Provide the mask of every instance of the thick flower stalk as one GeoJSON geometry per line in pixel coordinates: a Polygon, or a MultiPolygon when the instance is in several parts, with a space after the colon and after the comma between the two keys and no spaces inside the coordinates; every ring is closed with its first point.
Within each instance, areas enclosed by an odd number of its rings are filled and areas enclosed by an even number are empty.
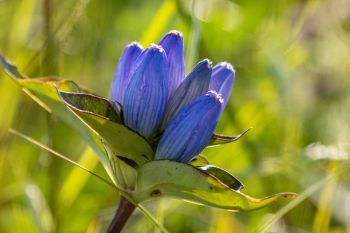
{"type": "Polygon", "coordinates": [[[230,64],[222,62],[213,67],[210,61],[206,59],[198,63],[190,73],[185,78],[184,47],[182,33],[173,31],[165,35],[158,45],[153,44],[148,48],[143,49],[138,43],[132,43],[126,47],[121,57],[116,70],[111,89],[111,102],[118,103],[122,107],[124,124],[144,137],[155,146],[155,160],[172,160],[188,163],[206,147],[213,134],[221,114],[228,101],[235,76],[234,70],[230,64]]]}

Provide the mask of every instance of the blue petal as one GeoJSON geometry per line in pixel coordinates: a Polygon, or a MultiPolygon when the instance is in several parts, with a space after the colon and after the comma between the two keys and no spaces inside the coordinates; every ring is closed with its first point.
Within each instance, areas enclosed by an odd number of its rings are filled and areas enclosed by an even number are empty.
{"type": "Polygon", "coordinates": [[[199,96],[204,95],[208,90],[211,77],[212,69],[211,62],[206,59],[197,64],[196,66],[184,81],[180,85],[169,100],[169,102],[164,119],[162,125],[163,129],[167,124],[175,115],[180,109],[188,104],[193,100],[199,96]]]}
{"type": "Polygon", "coordinates": [[[235,76],[235,72],[233,68],[230,64],[225,62],[221,62],[214,66],[210,83],[209,88],[209,90],[211,90],[215,91],[221,95],[223,99],[224,103],[223,102],[224,109],[229,99],[235,76]]]}
{"type": "Polygon", "coordinates": [[[161,138],[156,151],[155,159],[163,159],[174,160],[184,162],[188,162],[205,148],[212,136],[216,126],[223,107],[223,101],[218,93],[211,91],[205,95],[198,97],[192,102],[177,113],[166,128],[161,138]]]}
{"type": "Polygon", "coordinates": [[[124,50],[120,59],[117,66],[112,83],[111,89],[110,100],[113,102],[117,102],[123,105],[124,94],[130,79],[129,75],[134,67],[135,67],[135,63],[138,57],[141,53],[143,49],[142,49],[141,45],[135,42],[130,44],[129,44],[124,50]]]}
{"type": "Polygon", "coordinates": [[[174,93],[177,87],[178,87],[185,77],[185,73],[184,50],[184,42],[183,37],[181,33],[177,31],[171,31],[165,35],[159,43],[165,51],[167,55],[168,62],[169,82],[169,97],[174,93]]]}
{"type": "Polygon", "coordinates": [[[155,45],[151,45],[151,47],[145,50],[140,56],[137,62],[137,66],[131,75],[129,85],[127,86],[124,98],[124,104],[123,108],[124,112],[124,120],[126,125],[147,138],[150,137],[159,126],[164,115],[168,94],[168,75],[166,53],[160,46],[155,45]]]}

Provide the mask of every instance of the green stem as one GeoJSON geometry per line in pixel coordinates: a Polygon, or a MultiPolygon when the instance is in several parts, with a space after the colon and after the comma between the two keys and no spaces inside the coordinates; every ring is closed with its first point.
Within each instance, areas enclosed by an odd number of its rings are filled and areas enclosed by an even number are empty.
{"type": "Polygon", "coordinates": [[[127,200],[122,196],[121,195],[120,203],[114,216],[112,221],[107,230],[106,233],[117,233],[121,232],[127,221],[132,214],[135,208],[135,206],[127,200]]]}

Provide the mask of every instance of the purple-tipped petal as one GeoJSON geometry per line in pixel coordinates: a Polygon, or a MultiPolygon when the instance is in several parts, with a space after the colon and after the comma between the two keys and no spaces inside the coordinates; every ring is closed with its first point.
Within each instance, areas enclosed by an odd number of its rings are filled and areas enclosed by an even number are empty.
{"type": "Polygon", "coordinates": [[[185,73],[184,50],[184,42],[183,37],[181,32],[175,31],[171,31],[165,35],[159,43],[165,51],[167,55],[169,78],[169,97],[174,93],[177,87],[178,87],[185,77],[185,73]]]}
{"type": "Polygon", "coordinates": [[[167,63],[165,51],[159,46],[155,45],[151,45],[151,47],[145,50],[139,58],[137,62],[137,66],[131,75],[129,84],[126,89],[124,99],[124,104],[123,108],[124,112],[124,120],[126,125],[147,138],[150,137],[159,126],[164,115],[168,94],[168,74],[166,62],[167,63]]]}
{"type": "Polygon", "coordinates": [[[231,64],[230,64],[226,62],[221,62],[214,66],[212,73],[209,89],[215,91],[221,95],[223,99],[223,110],[225,107],[229,99],[235,76],[235,72],[231,64]]]}
{"type": "Polygon", "coordinates": [[[192,102],[177,113],[166,128],[162,136],[158,145],[155,157],[156,160],[163,159],[174,160],[184,162],[188,162],[205,148],[212,136],[221,113],[223,105],[223,101],[220,95],[213,91],[209,91],[206,95],[198,97],[192,102]]]}
{"type": "Polygon", "coordinates": [[[209,60],[205,59],[197,64],[196,66],[184,81],[180,85],[169,100],[169,102],[164,119],[163,118],[162,128],[164,128],[168,123],[175,115],[179,111],[193,100],[199,96],[204,95],[208,90],[211,77],[212,70],[212,66],[209,60]]]}
{"type": "Polygon", "coordinates": [[[134,68],[137,59],[143,50],[140,44],[134,42],[125,47],[117,66],[112,83],[110,96],[110,100],[113,102],[117,102],[123,105],[124,94],[130,79],[129,75],[134,68]]]}

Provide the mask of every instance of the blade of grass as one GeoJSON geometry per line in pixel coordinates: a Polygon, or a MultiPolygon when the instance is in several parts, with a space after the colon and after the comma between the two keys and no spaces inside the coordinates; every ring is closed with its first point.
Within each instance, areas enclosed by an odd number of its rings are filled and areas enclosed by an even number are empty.
{"type": "MultiPolygon", "coordinates": [[[[88,4],[89,4],[90,0],[81,0],[76,2],[74,6],[67,16],[68,17],[62,17],[62,21],[52,30],[52,37],[57,39],[60,41],[67,37],[76,24],[79,20],[83,14],[84,11],[88,4]]],[[[37,51],[38,52],[34,53],[24,67],[23,71],[28,71],[31,67],[33,62],[38,59],[42,51],[48,46],[49,40],[46,38],[43,42],[43,43],[37,51]]]]}
{"type": "Polygon", "coordinates": [[[308,30],[303,30],[305,26],[305,25],[310,19],[317,11],[320,6],[321,2],[317,1],[309,0],[310,1],[306,1],[306,2],[302,11],[302,12],[298,18],[298,19],[293,28],[291,35],[291,41],[289,46],[284,52],[284,56],[288,56],[290,52],[294,49],[297,44],[304,35],[304,33],[308,30]]]}
{"type": "Polygon", "coordinates": [[[30,183],[26,185],[24,195],[25,193],[25,197],[26,203],[33,219],[36,225],[40,232],[44,233],[45,232],[54,232],[55,226],[53,218],[52,213],[44,196],[40,189],[36,184],[30,183]]]}
{"type": "Polygon", "coordinates": [[[197,5],[196,0],[193,0],[192,5],[192,10],[191,8],[192,14],[192,19],[191,32],[189,38],[189,44],[186,53],[186,66],[188,72],[194,64],[196,59],[197,59],[198,53],[198,49],[200,37],[201,27],[201,23],[197,17],[195,15],[196,3],[197,5]]]}
{"type": "Polygon", "coordinates": [[[175,1],[171,0],[165,0],[158,10],[155,14],[155,16],[145,31],[145,32],[142,37],[141,36],[140,42],[142,45],[147,46],[151,43],[155,41],[159,40],[160,37],[165,28],[172,17],[176,12],[176,5],[175,1]]]}
{"type": "MultiPolygon", "coordinates": [[[[163,199],[160,199],[158,203],[158,207],[157,214],[156,216],[158,221],[162,224],[163,224],[165,215],[165,208],[164,204],[163,199]]],[[[156,233],[160,233],[161,232],[157,229],[156,228],[154,232],[156,233]]]]}
{"type": "Polygon", "coordinates": [[[308,188],[301,194],[295,199],[291,201],[285,206],[282,208],[274,215],[262,224],[257,231],[257,232],[262,233],[264,233],[268,231],[273,224],[274,224],[286,214],[301,203],[306,199],[318,191],[323,187],[329,182],[330,182],[338,176],[344,169],[339,168],[337,171],[329,175],[323,179],[318,182],[315,183],[308,188]]]}
{"type": "MultiPolygon", "coordinates": [[[[82,173],[79,167],[74,167],[70,173],[65,180],[61,189],[58,195],[58,201],[59,205],[63,209],[69,208],[76,198],[84,186],[87,182],[90,176],[86,173],[82,173]]],[[[98,163],[98,158],[93,153],[92,149],[89,147],[87,147],[82,154],[79,159],[78,165],[79,164],[91,170],[94,170],[98,163]]]]}
{"type": "MultiPolygon", "coordinates": [[[[316,213],[315,214],[313,226],[314,232],[322,233],[326,233],[329,232],[329,227],[331,219],[332,207],[333,202],[333,198],[337,189],[338,181],[337,177],[335,175],[335,179],[328,181],[320,192],[320,196],[318,202],[318,208],[316,213]]],[[[339,165],[339,161],[331,161],[328,165],[328,173],[331,175],[335,173],[338,169],[340,164],[339,165]]]]}
{"type": "Polygon", "coordinates": [[[80,168],[94,176],[115,189],[122,195],[130,202],[136,206],[140,211],[142,213],[162,232],[164,233],[168,233],[168,231],[157,221],[155,217],[154,218],[148,210],[147,210],[141,205],[134,201],[132,197],[122,188],[115,185],[101,176],[95,173],[87,168],[72,160],[63,155],[44,145],[30,137],[19,132],[13,129],[9,129],[9,132],[24,139],[41,148],[66,161],[80,168]]]}
{"type": "Polygon", "coordinates": [[[84,170],[92,175],[96,177],[105,183],[114,188],[117,188],[121,190],[121,192],[124,192],[123,188],[117,187],[112,183],[101,176],[97,174],[85,167],[74,161],[63,155],[44,145],[30,137],[19,132],[13,129],[9,129],[9,132],[24,139],[41,148],[64,160],[84,170]]]}

